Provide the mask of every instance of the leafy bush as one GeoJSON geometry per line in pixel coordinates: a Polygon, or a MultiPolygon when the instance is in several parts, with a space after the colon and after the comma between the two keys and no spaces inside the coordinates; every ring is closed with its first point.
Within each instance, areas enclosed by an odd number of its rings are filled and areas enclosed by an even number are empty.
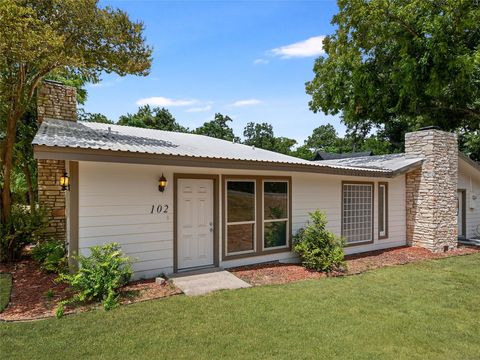
{"type": "Polygon", "coordinates": [[[34,247],[32,251],[32,257],[41,267],[47,271],[52,272],[59,273],[63,272],[66,268],[67,262],[66,250],[64,246],[60,241],[50,240],[41,242],[34,247]]]}
{"type": "Polygon", "coordinates": [[[124,256],[118,243],[110,243],[102,246],[94,246],[90,248],[91,256],[78,256],[79,270],[73,274],[60,274],[59,280],[68,283],[76,291],[76,295],[71,299],[65,302],[62,302],[57,310],[57,317],[61,317],[63,314],[64,305],[70,302],[100,301],[107,311],[117,305],[118,293],[118,289],[130,280],[133,272],[129,258],[124,256]]]}
{"type": "Polygon", "coordinates": [[[311,220],[305,228],[300,229],[294,238],[294,251],[300,256],[303,266],[309,269],[320,271],[331,271],[341,269],[344,265],[344,252],[343,250],[344,240],[326,229],[327,221],[325,213],[319,210],[310,213],[311,220]]]}
{"type": "Polygon", "coordinates": [[[1,253],[3,258],[0,261],[5,260],[14,260],[19,258],[24,247],[28,244],[34,243],[38,237],[48,226],[48,221],[45,210],[41,208],[36,209],[33,211],[27,206],[18,204],[14,204],[11,209],[11,214],[6,224],[0,225],[0,245],[2,249],[1,253]]]}

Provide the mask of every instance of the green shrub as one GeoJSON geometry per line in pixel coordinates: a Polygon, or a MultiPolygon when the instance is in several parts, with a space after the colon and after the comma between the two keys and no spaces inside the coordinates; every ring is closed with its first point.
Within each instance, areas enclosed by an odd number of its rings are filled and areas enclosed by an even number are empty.
{"type": "Polygon", "coordinates": [[[11,214],[7,222],[0,226],[0,245],[2,249],[1,253],[3,257],[0,261],[5,260],[14,260],[19,258],[24,247],[29,244],[33,243],[38,240],[39,235],[48,227],[48,220],[45,209],[39,208],[32,212],[29,207],[18,204],[14,204],[11,209],[11,214]]]}
{"type": "Polygon", "coordinates": [[[63,272],[66,268],[67,262],[66,250],[64,246],[61,242],[53,240],[39,242],[32,250],[32,256],[35,261],[45,270],[51,272],[59,273],[63,272]]]}
{"type": "Polygon", "coordinates": [[[91,256],[78,256],[79,270],[73,274],[60,274],[59,280],[68,283],[76,293],[74,297],[66,302],[61,303],[57,311],[57,316],[61,317],[63,314],[64,305],[70,302],[100,301],[107,311],[117,305],[118,293],[118,289],[129,282],[133,273],[129,258],[124,256],[118,243],[111,243],[100,246],[94,246],[90,248],[91,256]]]}
{"type": "Polygon", "coordinates": [[[300,256],[303,266],[309,269],[320,271],[327,271],[340,270],[344,265],[344,252],[343,250],[344,242],[342,238],[334,234],[326,229],[327,221],[325,213],[319,210],[310,213],[311,221],[308,222],[305,228],[300,229],[294,238],[294,251],[300,256]]]}

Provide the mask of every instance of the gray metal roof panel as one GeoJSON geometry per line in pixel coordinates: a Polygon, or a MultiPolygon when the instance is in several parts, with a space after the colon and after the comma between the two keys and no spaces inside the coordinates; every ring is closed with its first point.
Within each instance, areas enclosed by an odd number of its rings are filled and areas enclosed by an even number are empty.
{"type": "Polygon", "coordinates": [[[385,170],[395,172],[421,162],[423,159],[422,157],[407,155],[403,153],[398,154],[393,154],[373,156],[369,156],[348,158],[331,160],[324,160],[320,163],[333,166],[350,166],[358,168],[385,170]]]}
{"type": "Polygon", "coordinates": [[[302,159],[262,149],[196,134],[181,133],[117,125],[85,122],[74,122],[52,119],[46,119],[41,125],[33,141],[33,145],[41,145],[51,147],[87,149],[179,156],[232,160],[241,160],[274,163],[290,164],[338,169],[367,171],[389,175],[399,167],[393,166],[393,162],[405,163],[401,156],[388,160],[372,162],[376,157],[368,157],[363,161],[358,161],[363,158],[332,160],[317,162],[302,159]]]}

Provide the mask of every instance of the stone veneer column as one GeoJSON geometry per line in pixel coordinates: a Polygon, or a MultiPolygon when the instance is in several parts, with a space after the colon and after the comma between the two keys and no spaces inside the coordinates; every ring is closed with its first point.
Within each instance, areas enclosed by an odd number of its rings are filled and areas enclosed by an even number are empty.
{"type": "Polygon", "coordinates": [[[424,247],[436,252],[444,251],[456,248],[457,244],[457,189],[458,167],[458,149],[457,138],[455,134],[429,128],[417,132],[407,133],[405,137],[405,152],[409,155],[424,156],[422,167],[406,174],[407,231],[407,241],[409,245],[424,247]]]}
{"type": "MultiPolygon", "coordinates": [[[[52,238],[63,241],[66,241],[66,195],[59,184],[60,177],[66,170],[66,165],[64,160],[49,160],[39,159],[37,163],[38,167],[38,189],[39,205],[47,208],[49,212],[49,226],[44,236],[46,238],[52,238]]],[[[37,121],[40,123],[47,118],[52,119],[58,119],[70,121],[76,121],[77,117],[76,108],[76,89],[53,81],[44,81],[37,92],[37,121]]]]}

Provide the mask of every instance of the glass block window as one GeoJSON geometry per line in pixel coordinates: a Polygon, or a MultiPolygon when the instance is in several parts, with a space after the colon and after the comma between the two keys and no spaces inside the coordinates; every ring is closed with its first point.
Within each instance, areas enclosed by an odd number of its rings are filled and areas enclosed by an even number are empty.
{"type": "Polygon", "coordinates": [[[369,242],[373,240],[373,184],[361,183],[343,183],[343,198],[342,221],[342,235],[346,240],[347,244],[365,242],[369,242]]]}

